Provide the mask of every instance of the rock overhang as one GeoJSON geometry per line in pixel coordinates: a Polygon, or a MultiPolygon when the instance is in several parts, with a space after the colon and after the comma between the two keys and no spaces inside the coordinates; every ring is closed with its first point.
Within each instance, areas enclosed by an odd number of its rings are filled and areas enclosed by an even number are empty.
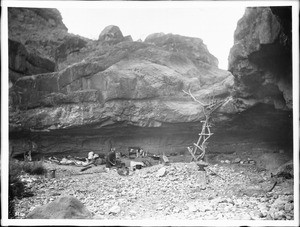
{"type": "MultiPolygon", "coordinates": [[[[170,52],[150,44],[143,44],[135,42],[125,42],[111,47],[104,57],[97,57],[92,54],[81,62],[75,63],[60,71],[51,73],[23,77],[19,79],[11,90],[15,106],[23,110],[24,116],[28,115],[30,119],[32,115],[41,116],[51,119],[56,119],[56,123],[49,120],[53,125],[57,125],[59,121],[64,122],[68,119],[57,119],[54,113],[61,113],[60,109],[68,109],[72,113],[69,117],[74,120],[76,115],[81,120],[75,123],[71,120],[69,124],[60,124],[62,128],[80,126],[84,124],[92,124],[96,121],[101,122],[101,118],[111,117],[113,122],[125,122],[143,127],[158,127],[164,122],[182,122],[199,120],[203,115],[200,108],[188,97],[184,97],[182,90],[191,89],[198,97],[206,99],[212,96],[225,98],[231,94],[228,90],[233,84],[233,77],[228,72],[206,64],[203,68],[193,63],[191,57],[183,54],[170,52]],[[93,112],[101,113],[90,122],[88,115],[93,112]],[[30,109],[30,114],[26,114],[26,109],[30,109]],[[76,110],[82,113],[75,114],[76,110]],[[45,111],[40,111],[46,107],[45,111]]],[[[58,129],[48,124],[45,128],[58,129]]],[[[34,123],[30,123],[30,128],[34,129],[34,123]]],[[[45,118],[43,122],[48,122],[45,118]]]]}
{"type": "MultiPolygon", "coordinates": [[[[143,143],[137,140],[143,141],[151,147],[150,141],[152,136],[159,145],[164,149],[169,139],[176,146],[182,147],[192,142],[193,135],[197,135],[203,115],[201,107],[181,91],[190,89],[195,96],[203,101],[208,101],[213,97],[218,100],[223,100],[228,97],[233,97],[225,105],[220,107],[212,117],[216,130],[214,142],[231,133],[235,137],[242,126],[248,125],[242,134],[246,133],[247,129],[252,128],[255,135],[259,135],[258,130],[268,129],[260,134],[271,134],[275,139],[279,138],[273,132],[278,132],[269,127],[276,117],[285,117],[288,121],[280,121],[276,127],[283,128],[284,134],[289,134],[289,117],[286,113],[275,110],[270,122],[264,116],[272,111],[264,112],[265,108],[260,102],[271,108],[275,107],[281,110],[291,110],[292,100],[290,82],[283,76],[275,75],[269,67],[263,68],[266,64],[259,64],[262,59],[268,58],[272,66],[274,52],[268,50],[274,47],[266,42],[274,39],[279,50],[285,36],[281,35],[278,43],[276,38],[262,36],[263,31],[268,25],[263,25],[260,32],[253,33],[264,42],[250,42],[252,37],[248,33],[255,30],[255,25],[239,36],[253,44],[246,46],[247,42],[236,42],[230,53],[230,70],[234,76],[230,72],[216,68],[215,58],[205,52],[206,46],[200,47],[202,40],[184,37],[180,41],[180,35],[162,34],[151,36],[152,42],[134,42],[124,38],[108,44],[101,41],[88,41],[79,47],[79,51],[72,52],[72,48],[62,48],[68,56],[61,61],[57,72],[28,76],[17,80],[10,92],[13,105],[10,112],[10,131],[12,135],[22,132],[45,136],[51,135],[52,140],[58,136],[64,137],[70,135],[96,137],[105,140],[111,137],[117,144],[119,140],[125,144],[138,138],[134,143],[143,143]],[[197,43],[196,48],[183,44],[187,38],[190,43],[197,43]],[[263,120],[251,121],[254,115],[263,120]],[[240,115],[247,123],[236,120],[240,115]],[[196,55],[199,49],[204,52],[200,55],[196,55]],[[166,139],[162,140],[163,132],[166,139]],[[147,135],[151,137],[148,142],[147,135]]],[[[268,14],[262,17],[276,19],[268,14]]],[[[255,12],[263,12],[271,13],[268,9],[255,12]]],[[[278,34],[278,28],[270,35],[278,34]]]]}
{"type": "Polygon", "coordinates": [[[291,35],[289,29],[291,26],[291,7],[250,7],[246,9],[244,17],[239,20],[235,34],[235,40],[234,45],[231,49],[229,59],[229,71],[235,76],[235,86],[236,96],[244,99],[249,99],[256,100],[256,103],[265,103],[283,110],[292,110],[292,58],[291,35]],[[273,11],[277,12],[286,12],[274,14],[273,11]]]}

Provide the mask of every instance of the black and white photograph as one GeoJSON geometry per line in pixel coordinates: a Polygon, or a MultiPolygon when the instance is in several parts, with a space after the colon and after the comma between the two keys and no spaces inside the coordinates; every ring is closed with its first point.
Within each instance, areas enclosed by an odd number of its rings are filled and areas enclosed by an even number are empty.
{"type": "Polygon", "coordinates": [[[75,225],[204,226],[299,226],[299,3],[295,1],[12,1],[4,0],[1,5],[1,221],[3,226],[20,225],[75,225]]]}

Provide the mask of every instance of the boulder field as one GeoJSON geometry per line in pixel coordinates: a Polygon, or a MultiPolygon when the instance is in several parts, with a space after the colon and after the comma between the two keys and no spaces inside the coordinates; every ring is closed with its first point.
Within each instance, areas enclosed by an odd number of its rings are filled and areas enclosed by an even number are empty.
{"type": "Polygon", "coordinates": [[[205,103],[215,100],[219,101],[229,98],[227,102],[213,113],[211,130],[214,134],[208,144],[208,152],[237,152],[257,146],[266,146],[273,149],[292,149],[292,77],[290,19],[292,9],[284,7],[246,8],[245,14],[238,23],[234,36],[234,44],[229,55],[229,71],[218,69],[218,60],[208,50],[202,39],[178,35],[159,33],[151,34],[143,41],[133,41],[131,36],[124,36],[118,26],[110,25],[100,31],[98,40],[92,40],[69,33],[57,9],[9,8],[9,77],[10,81],[9,114],[10,152],[14,155],[22,154],[29,140],[35,142],[40,155],[62,155],[73,154],[85,156],[87,151],[92,150],[97,153],[105,153],[112,147],[125,152],[129,146],[139,146],[152,153],[187,153],[186,147],[191,145],[197,140],[204,114],[200,105],[182,91],[190,90],[195,97],[205,103]]]}

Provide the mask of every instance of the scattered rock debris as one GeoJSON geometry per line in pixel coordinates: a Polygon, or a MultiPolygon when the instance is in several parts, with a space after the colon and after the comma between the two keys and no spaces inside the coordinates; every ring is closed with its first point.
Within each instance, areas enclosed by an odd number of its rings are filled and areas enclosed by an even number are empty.
{"type": "MultiPolygon", "coordinates": [[[[290,220],[294,219],[293,179],[285,179],[278,183],[271,192],[267,191],[274,184],[266,171],[258,171],[253,165],[215,164],[208,167],[213,171],[205,171],[206,186],[197,184],[200,170],[196,163],[171,163],[167,166],[161,164],[132,171],[125,177],[118,174],[116,169],[106,170],[104,166],[97,166],[82,172],[74,166],[56,166],[57,173],[56,178],[50,179],[43,177],[34,177],[28,184],[33,192],[34,196],[16,200],[16,215],[18,219],[24,218],[35,208],[46,204],[64,196],[72,196],[79,200],[93,215],[94,219],[133,219],[188,219],[211,220],[224,219],[253,220],[290,220]]],[[[48,168],[53,168],[50,163],[48,168]]]]}
{"type": "Polygon", "coordinates": [[[157,177],[161,177],[165,176],[167,172],[166,173],[166,169],[167,168],[163,167],[159,169],[156,175],[157,177]]]}

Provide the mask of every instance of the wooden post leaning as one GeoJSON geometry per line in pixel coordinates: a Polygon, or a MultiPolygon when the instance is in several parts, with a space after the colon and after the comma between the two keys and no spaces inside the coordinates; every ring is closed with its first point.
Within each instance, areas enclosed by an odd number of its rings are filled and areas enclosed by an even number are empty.
{"type": "Polygon", "coordinates": [[[191,160],[196,162],[203,159],[206,153],[207,144],[208,144],[207,140],[214,134],[210,131],[211,126],[209,123],[210,118],[212,113],[221,106],[227,102],[231,99],[230,97],[225,99],[226,100],[216,101],[213,96],[213,98],[208,102],[210,103],[204,103],[195,98],[195,97],[191,92],[190,90],[187,92],[183,90],[184,93],[189,95],[192,99],[198,103],[199,103],[202,108],[204,115],[205,119],[201,121],[202,125],[202,127],[201,131],[199,135],[198,141],[191,146],[187,147],[188,150],[192,157],[191,160]]]}

